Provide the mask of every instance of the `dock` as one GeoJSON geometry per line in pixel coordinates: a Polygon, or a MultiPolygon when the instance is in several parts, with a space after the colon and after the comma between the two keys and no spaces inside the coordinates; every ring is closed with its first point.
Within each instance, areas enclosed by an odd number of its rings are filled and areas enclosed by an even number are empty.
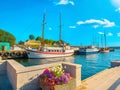
{"type": "Polygon", "coordinates": [[[21,58],[27,58],[27,54],[26,54],[25,50],[7,50],[5,51],[0,51],[0,55],[2,58],[3,59],[8,59],[21,58]]]}
{"type": "Polygon", "coordinates": [[[78,90],[120,90],[120,66],[116,67],[108,69],[107,69],[103,71],[88,78],[82,81],[81,84],[77,89],[78,90]]]}

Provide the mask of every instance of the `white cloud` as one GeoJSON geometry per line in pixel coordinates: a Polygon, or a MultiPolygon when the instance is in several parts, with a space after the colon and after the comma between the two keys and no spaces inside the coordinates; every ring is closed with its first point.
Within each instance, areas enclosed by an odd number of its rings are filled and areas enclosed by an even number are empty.
{"type": "Polygon", "coordinates": [[[98,28],[100,26],[98,25],[94,25],[93,28],[98,28]]]}
{"type": "Polygon", "coordinates": [[[117,8],[115,11],[120,13],[120,8],[117,8]]]}
{"type": "Polygon", "coordinates": [[[60,0],[60,1],[55,4],[58,5],[65,5],[70,4],[74,6],[76,4],[72,1],[66,0],[60,0]]]}
{"type": "Polygon", "coordinates": [[[102,32],[98,32],[98,34],[105,34],[102,32]]]}
{"type": "Polygon", "coordinates": [[[87,24],[93,24],[93,27],[96,28],[100,26],[100,25],[104,27],[111,27],[115,26],[115,23],[114,22],[110,22],[110,21],[106,19],[100,20],[92,19],[88,19],[90,20],[82,21],[78,21],[77,23],[78,25],[87,24]],[[97,26],[94,25],[98,24],[97,25],[97,26]]]}
{"type": "Polygon", "coordinates": [[[68,2],[72,5],[74,5],[76,4],[72,1],[70,1],[68,2]]]}
{"type": "Polygon", "coordinates": [[[69,26],[69,28],[76,28],[76,26],[69,26]]]}
{"type": "Polygon", "coordinates": [[[50,27],[47,29],[52,30],[52,28],[50,27]]]}
{"type": "Polygon", "coordinates": [[[114,35],[110,32],[106,35],[108,36],[112,36],[114,35]]]}
{"type": "Polygon", "coordinates": [[[120,37],[120,32],[116,34],[118,35],[116,36],[120,37]]]}
{"type": "Polygon", "coordinates": [[[120,13],[120,0],[111,0],[112,5],[116,8],[115,11],[120,13]]]}
{"type": "Polygon", "coordinates": [[[119,8],[120,6],[120,0],[111,0],[111,2],[113,5],[114,6],[117,8],[119,8]]]}

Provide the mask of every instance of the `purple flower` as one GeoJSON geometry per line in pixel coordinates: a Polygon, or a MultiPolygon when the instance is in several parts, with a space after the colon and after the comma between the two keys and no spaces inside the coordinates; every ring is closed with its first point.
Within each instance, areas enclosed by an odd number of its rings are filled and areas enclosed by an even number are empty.
{"type": "Polygon", "coordinates": [[[54,73],[56,72],[49,69],[45,69],[41,75],[40,76],[40,84],[42,87],[46,86],[55,87],[53,86],[58,85],[68,83],[68,81],[72,78],[69,73],[64,73],[64,72],[58,76],[58,75],[54,73]]]}
{"type": "Polygon", "coordinates": [[[48,78],[54,78],[54,74],[50,73],[49,75],[48,73],[48,78]]]}
{"type": "Polygon", "coordinates": [[[59,82],[59,78],[56,78],[55,80],[55,84],[57,84],[58,86],[59,82]]]}
{"type": "Polygon", "coordinates": [[[67,83],[68,81],[69,80],[67,76],[65,76],[64,79],[64,83],[67,83]]]}
{"type": "Polygon", "coordinates": [[[44,74],[49,74],[50,72],[50,70],[49,69],[45,69],[43,73],[44,74]]]}
{"type": "Polygon", "coordinates": [[[70,80],[69,79],[64,73],[61,77],[60,75],[59,81],[60,80],[62,84],[66,83],[70,80]]]}

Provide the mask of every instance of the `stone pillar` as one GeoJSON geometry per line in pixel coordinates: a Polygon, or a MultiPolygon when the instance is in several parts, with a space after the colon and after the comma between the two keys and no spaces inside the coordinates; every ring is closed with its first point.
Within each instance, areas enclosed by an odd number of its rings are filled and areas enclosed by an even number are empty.
{"type": "Polygon", "coordinates": [[[63,70],[64,68],[65,72],[70,73],[72,77],[76,79],[76,87],[78,87],[81,83],[81,65],[77,64],[74,64],[66,62],[61,64],[63,65],[63,70]]]}
{"type": "Polygon", "coordinates": [[[111,62],[111,67],[113,67],[120,66],[120,60],[115,60],[111,62]]]}
{"type": "Polygon", "coordinates": [[[0,55],[0,63],[2,61],[2,57],[0,55]]]}

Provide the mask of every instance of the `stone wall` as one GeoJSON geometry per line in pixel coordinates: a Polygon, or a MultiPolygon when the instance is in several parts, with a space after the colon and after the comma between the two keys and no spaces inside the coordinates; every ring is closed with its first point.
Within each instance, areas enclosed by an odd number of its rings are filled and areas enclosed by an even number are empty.
{"type": "Polygon", "coordinates": [[[0,60],[0,75],[6,75],[7,67],[7,65],[6,60],[0,60]]]}
{"type": "Polygon", "coordinates": [[[23,66],[13,60],[8,60],[7,63],[7,74],[10,81],[14,90],[17,90],[17,71],[19,71],[19,69],[23,68],[23,66]]]}
{"type": "Polygon", "coordinates": [[[81,66],[79,65],[69,63],[65,62],[55,63],[49,64],[39,65],[35,66],[25,67],[18,63],[13,60],[9,60],[11,61],[8,61],[7,68],[7,72],[12,85],[14,89],[15,90],[39,90],[40,87],[39,82],[39,75],[45,70],[43,69],[50,68],[56,65],[61,64],[63,65],[65,71],[68,72],[75,78],[76,82],[76,86],[80,85],[81,81],[81,66]]]}
{"type": "Polygon", "coordinates": [[[120,66],[120,60],[115,60],[111,62],[111,67],[113,67],[120,66]]]}

